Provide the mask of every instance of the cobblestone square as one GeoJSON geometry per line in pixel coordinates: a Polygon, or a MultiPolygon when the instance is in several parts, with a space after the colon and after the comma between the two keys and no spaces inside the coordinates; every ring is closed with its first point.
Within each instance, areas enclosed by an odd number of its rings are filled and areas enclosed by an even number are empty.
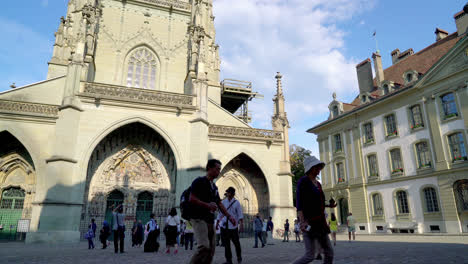
{"type": "MultiPolygon", "coordinates": [[[[356,241],[349,243],[344,235],[339,235],[337,245],[335,249],[335,263],[421,263],[468,263],[468,236],[410,236],[402,235],[358,236],[356,241]]],[[[95,250],[87,250],[87,241],[76,244],[46,245],[42,244],[0,243],[0,263],[92,263],[188,263],[192,252],[181,249],[177,255],[168,255],[164,253],[164,245],[158,253],[143,253],[143,248],[127,248],[125,254],[114,254],[112,246],[103,251],[98,245],[95,250]]],[[[273,245],[268,245],[264,248],[253,248],[253,239],[241,239],[244,264],[264,263],[275,264],[290,263],[297,257],[303,254],[304,244],[292,241],[285,243],[279,240],[275,240],[273,245]]],[[[223,247],[217,247],[214,264],[224,263],[224,251],[223,247]]],[[[319,260],[312,263],[321,263],[319,260]]]]}

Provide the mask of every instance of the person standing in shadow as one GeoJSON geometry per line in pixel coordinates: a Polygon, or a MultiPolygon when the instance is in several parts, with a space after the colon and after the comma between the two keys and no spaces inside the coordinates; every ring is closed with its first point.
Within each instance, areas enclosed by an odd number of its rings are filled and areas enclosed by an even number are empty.
{"type": "Polygon", "coordinates": [[[114,249],[115,253],[118,253],[119,249],[119,241],[120,243],[120,253],[124,253],[124,248],[125,226],[125,215],[123,212],[123,206],[124,205],[120,204],[113,211],[113,225],[112,227],[114,235],[114,249]]]}
{"type": "Polygon", "coordinates": [[[102,244],[102,249],[106,249],[107,247],[107,240],[111,233],[110,227],[107,221],[105,220],[104,220],[102,229],[100,231],[100,241],[102,244]]]}

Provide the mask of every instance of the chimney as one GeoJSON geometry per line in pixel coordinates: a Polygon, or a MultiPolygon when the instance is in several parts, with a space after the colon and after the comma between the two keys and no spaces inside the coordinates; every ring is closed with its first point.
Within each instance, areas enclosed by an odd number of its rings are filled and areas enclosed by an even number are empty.
{"type": "Polygon", "coordinates": [[[436,28],[435,32],[436,36],[436,41],[438,41],[448,36],[448,32],[439,28],[436,28]]]}
{"type": "Polygon", "coordinates": [[[374,52],[372,56],[374,63],[374,68],[376,75],[377,86],[380,87],[381,84],[384,80],[384,74],[382,64],[382,59],[380,53],[377,51],[375,54],[374,52]]]}
{"type": "Polygon", "coordinates": [[[358,82],[360,91],[360,94],[364,93],[371,92],[373,88],[373,79],[371,61],[368,57],[367,59],[360,63],[356,66],[358,82]]]}
{"type": "Polygon", "coordinates": [[[405,50],[404,52],[400,53],[398,57],[398,61],[400,61],[414,54],[414,52],[412,48],[405,50]]]}
{"type": "Polygon", "coordinates": [[[392,60],[392,64],[394,64],[398,62],[398,58],[400,54],[400,53],[399,49],[396,49],[392,51],[391,54],[392,60]]]}
{"type": "Polygon", "coordinates": [[[454,16],[457,29],[458,36],[460,36],[466,33],[467,32],[468,24],[468,13],[467,15],[468,9],[468,3],[466,6],[465,4],[464,10],[461,11],[455,14],[454,16]]]}

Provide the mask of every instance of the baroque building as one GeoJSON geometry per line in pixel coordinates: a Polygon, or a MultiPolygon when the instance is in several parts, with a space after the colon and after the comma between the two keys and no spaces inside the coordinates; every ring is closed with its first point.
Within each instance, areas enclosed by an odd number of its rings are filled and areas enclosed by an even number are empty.
{"type": "MultiPolygon", "coordinates": [[[[280,73],[276,75],[277,91],[271,130],[251,128],[247,102],[260,95],[252,91],[252,83],[233,80],[219,81],[220,64],[219,47],[216,43],[212,0],[69,0],[67,15],[60,19],[46,80],[0,93],[0,228],[0,239],[11,232],[27,232],[25,241],[79,241],[92,217],[100,226],[105,219],[110,220],[112,208],[119,204],[124,204],[127,227],[136,219],[147,220],[151,212],[155,212],[159,219],[166,217],[171,207],[178,207],[180,195],[196,177],[204,175],[204,168],[208,159],[217,158],[223,162],[222,172],[217,182],[221,193],[229,186],[235,187],[247,218],[259,213],[264,217],[272,216],[276,224],[294,216],[288,146],[288,120],[286,115],[280,73]]],[[[246,221],[246,231],[251,225],[246,221]]]]}
{"type": "Polygon", "coordinates": [[[436,42],[416,53],[411,49],[401,52],[397,49],[391,53],[392,65],[383,70],[380,52],[372,54],[375,76],[373,76],[371,59],[367,59],[356,66],[360,94],[350,103],[338,101],[335,93],[329,106],[330,114],[328,120],[316,125],[307,132],[317,134],[321,159],[327,164],[322,173],[323,187],[328,200],[332,196],[339,204],[334,210],[340,224],[346,225],[346,217],[350,211],[357,220],[357,233],[464,233],[468,232],[468,162],[467,158],[468,112],[468,39],[467,34],[468,14],[462,11],[455,15],[457,31],[451,34],[441,29],[436,29],[436,42]]]}

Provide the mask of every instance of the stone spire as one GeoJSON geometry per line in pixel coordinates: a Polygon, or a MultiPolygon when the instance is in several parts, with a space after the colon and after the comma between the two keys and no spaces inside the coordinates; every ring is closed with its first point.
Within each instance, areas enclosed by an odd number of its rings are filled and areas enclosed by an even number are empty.
{"type": "Polygon", "coordinates": [[[282,88],[282,75],[278,71],[275,77],[277,81],[277,92],[274,99],[274,114],[272,118],[272,126],[273,130],[282,132],[284,141],[283,144],[282,159],[280,162],[280,175],[291,175],[290,163],[289,142],[289,134],[288,136],[289,123],[285,109],[285,101],[282,88]]]}
{"type": "Polygon", "coordinates": [[[289,127],[289,124],[285,110],[285,102],[282,87],[282,75],[278,71],[275,77],[277,81],[277,92],[274,99],[273,98],[275,108],[274,110],[274,114],[272,118],[272,126],[274,130],[282,131],[284,126],[289,127]]]}
{"type": "Polygon", "coordinates": [[[94,58],[95,43],[99,19],[101,15],[101,6],[98,0],[70,0],[68,6],[67,16],[61,18],[57,32],[55,34],[56,39],[52,58],[49,63],[49,67],[48,78],[52,78],[66,74],[69,62],[80,63],[85,63],[84,68],[85,72],[82,74],[83,80],[86,80],[89,64],[93,62],[94,58]]]}

